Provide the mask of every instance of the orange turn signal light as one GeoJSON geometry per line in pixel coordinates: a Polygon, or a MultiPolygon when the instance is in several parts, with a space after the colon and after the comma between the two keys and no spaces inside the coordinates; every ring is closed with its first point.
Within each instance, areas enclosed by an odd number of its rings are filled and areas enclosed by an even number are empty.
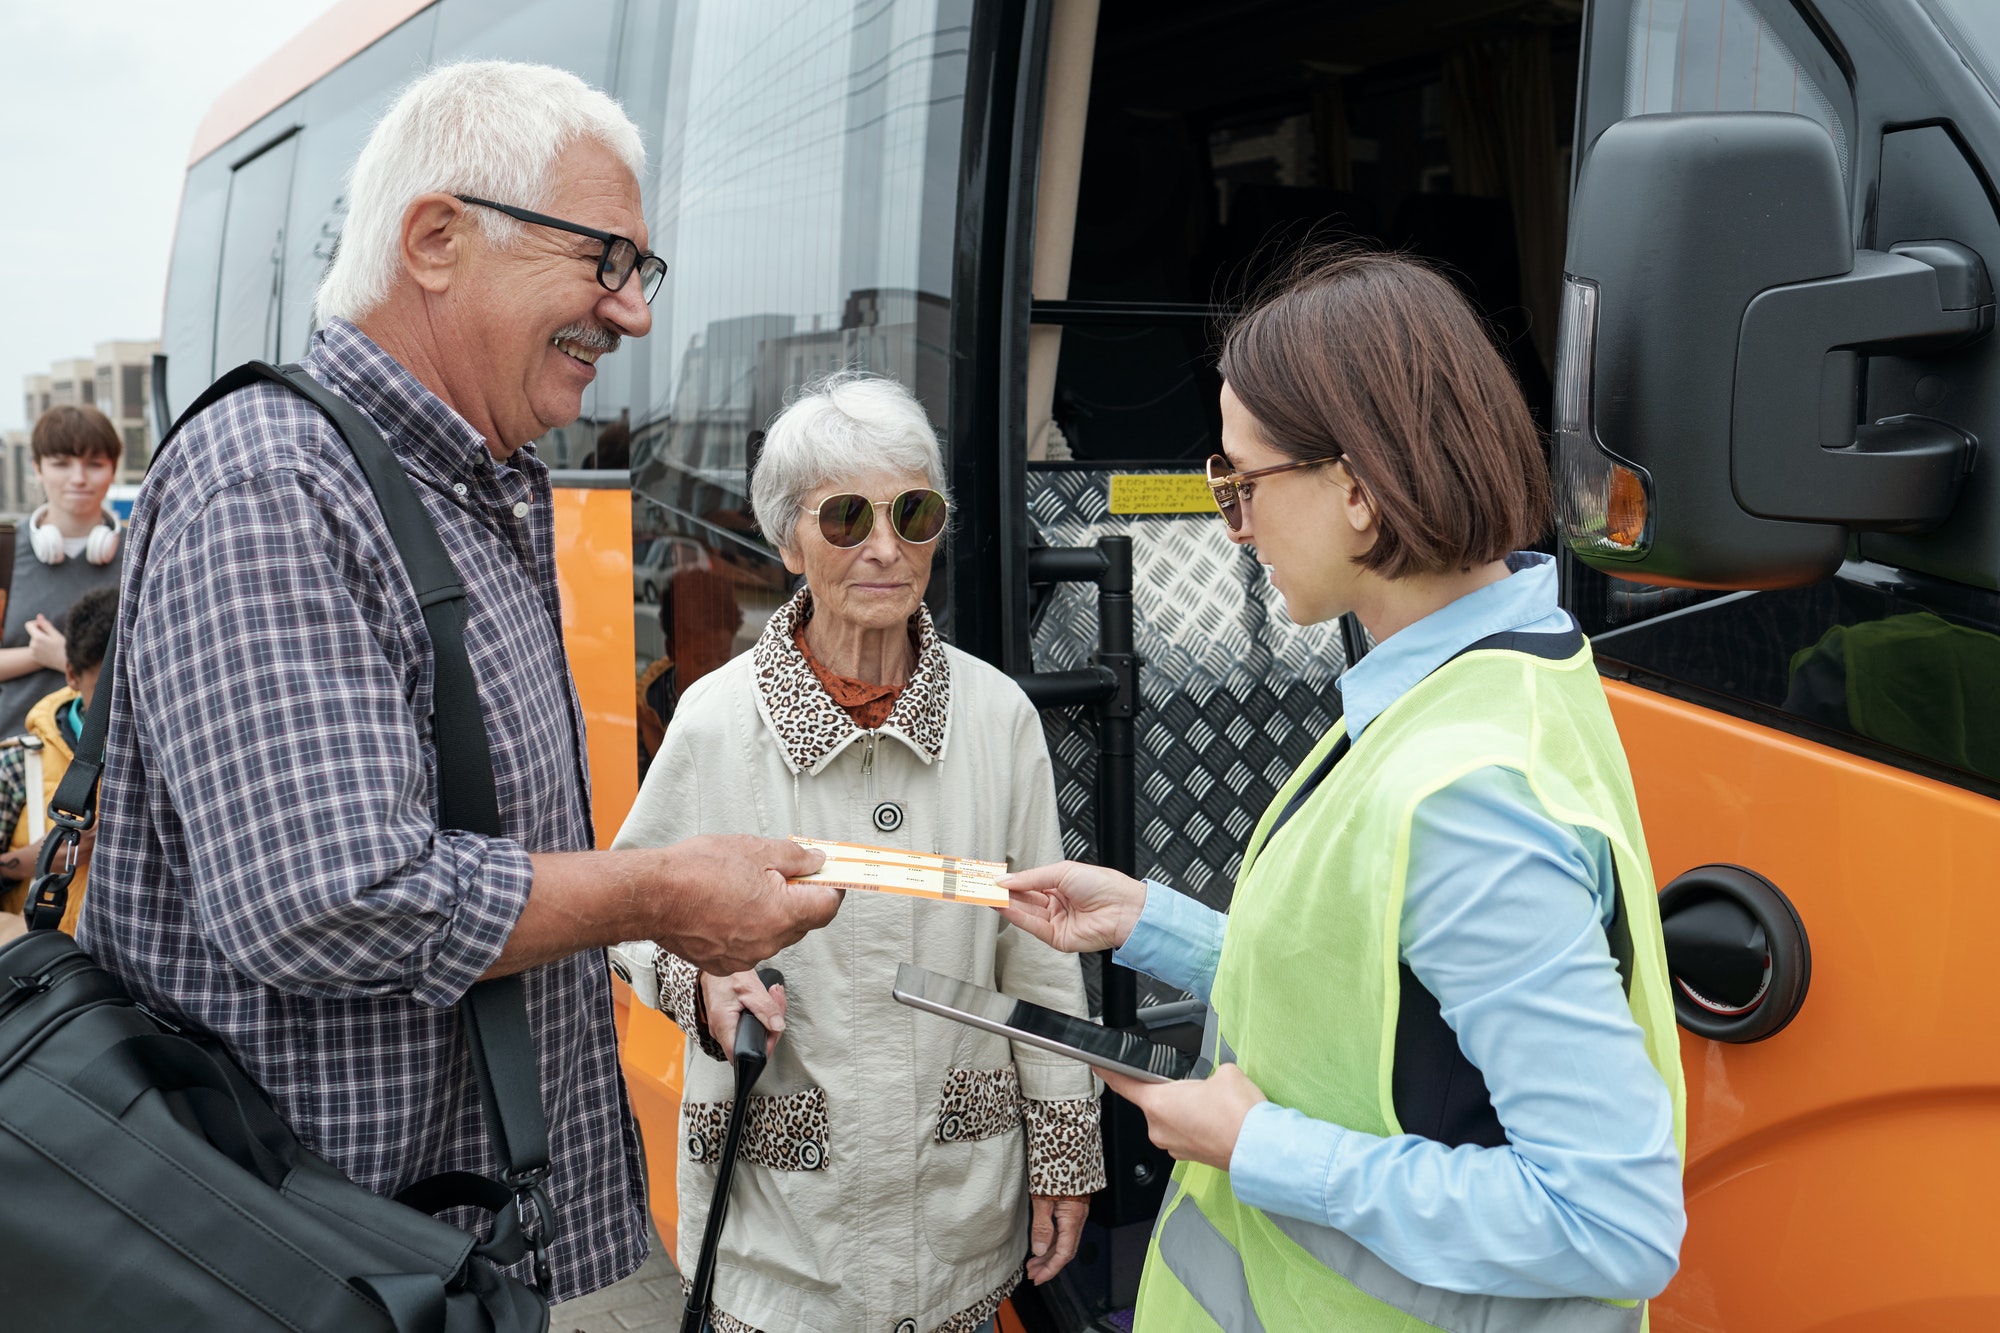
{"type": "Polygon", "coordinates": [[[1610,543],[1627,548],[1636,548],[1644,538],[1648,513],[1648,498],[1644,483],[1638,474],[1626,467],[1613,463],[1607,500],[1605,537],[1610,543]]]}

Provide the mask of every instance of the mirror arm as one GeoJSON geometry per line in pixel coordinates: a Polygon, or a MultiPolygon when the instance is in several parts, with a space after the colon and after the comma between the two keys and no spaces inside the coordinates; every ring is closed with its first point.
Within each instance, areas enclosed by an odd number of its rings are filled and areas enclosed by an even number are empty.
{"type": "Polygon", "coordinates": [[[1736,495],[1745,510],[1766,518],[1841,524],[1855,529],[1911,531],[1935,527],[1947,517],[1974,458],[1976,440],[1948,423],[1918,416],[1901,416],[1858,426],[1853,423],[1859,353],[1912,354],[1950,350],[1987,334],[1994,324],[1993,292],[1983,260],[1968,248],[1947,240],[1899,244],[1887,252],[1857,251],[1849,273],[1761,291],[1744,311],[1738,346],[1731,440],[1731,469],[1736,495]]]}

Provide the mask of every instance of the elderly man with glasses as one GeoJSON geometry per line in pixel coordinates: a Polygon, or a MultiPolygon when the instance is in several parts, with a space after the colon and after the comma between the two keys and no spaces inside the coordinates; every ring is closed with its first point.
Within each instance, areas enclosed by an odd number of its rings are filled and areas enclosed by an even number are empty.
{"type": "Polygon", "coordinates": [[[553,1222],[548,1297],[575,1298],[635,1270],[646,1255],[644,1176],[618,1064],[603,946],[644,936],[726,974],[772,954],[834,917],[836,893],[786,880],[817,868],[820,856],[772,839],[702,837],[652,851],[593,852],[583,724],[561,637],[549,471],[525,445],[576,417],[599,358],[647,331],[664,264],[645,250],[640,134],[612,100],[558,69],[480,62],[437,69],[410,86],[375,130],[353,170],[350,210],[303,369],[372,420],[403,467],[468,590],[464,638],[487,727],[504,838],[439,827],[432,725],[434,650],[388,529],[350,451],[317,408],[276,384],[239,390],[194,417],[156,462],[133,512],[126,563],[129,600],[110,687],[110,749],[83,941],[144,1003],[174,1023],[220,1037],[307,1144],[365,1186],[389,1195],[440,1171],[496,1172],[454,1004],[480,978],[523,973],[551,1137],[553,1222]]]}

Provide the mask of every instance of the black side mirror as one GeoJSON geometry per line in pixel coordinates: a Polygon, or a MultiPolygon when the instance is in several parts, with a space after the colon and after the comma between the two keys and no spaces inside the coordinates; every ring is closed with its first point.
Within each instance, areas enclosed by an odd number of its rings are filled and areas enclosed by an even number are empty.
{"type": "Polygon", "coordinates": [[[1817,122],[1781,112],[1638,116],[1615,124],[1593,146],[1580,174],[1572,220],[1556,390],[1557,487],[1565,537],[1578,556],[1597,569],[1644,582],[1722,588],[1798,586],[1830,576],[1843,560],[1850,530],[1922,531],[1947,517],[1976,452],[1973,437],[1943,421],[1910,415],[1857,424],[1859,358],[1866,353],[1932,353],[1981,337],[1994,325],[1994,296],[1984,263],[1975,252],[1948,239],[1901,244],[1886,252],[1855,250],[1844,186],[1832,142],[1817,122]]]}

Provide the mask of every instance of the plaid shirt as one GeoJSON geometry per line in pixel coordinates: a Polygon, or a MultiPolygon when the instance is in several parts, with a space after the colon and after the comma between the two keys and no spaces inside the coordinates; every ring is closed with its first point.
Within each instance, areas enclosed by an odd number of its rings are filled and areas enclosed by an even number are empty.
{"type": "MultiPolygon", "coordinates": [[[[385,523],[347,446],[312,404],[276,384],[242,389],[191,421],[147,475],[129,530],[98,839],[80,932],[85,945],[149,1007],[220,1036],[307,1145],[369,1189],[388,1195],[440,1170],[496,1171],[454,1003],[497,958],[530,892],[530,854],[591,848],[584,728],[562,641],[548,469],[527,449],[497,464],[477,432],[352,325],[338,321],[316,334],[304,367],[375,422],[409,474],[470,594],[465,639],[489,732],[504,840],[438,828],[429,636],[385,523]]],[[[644,1188],[618,1060],[606,965],[595,950],[526,973],[555,1164],[549,1185],[561,1225],[551,1256],[556,1298],[580,1296],[633,1271],[645,1257],[644,1188]]]]}

